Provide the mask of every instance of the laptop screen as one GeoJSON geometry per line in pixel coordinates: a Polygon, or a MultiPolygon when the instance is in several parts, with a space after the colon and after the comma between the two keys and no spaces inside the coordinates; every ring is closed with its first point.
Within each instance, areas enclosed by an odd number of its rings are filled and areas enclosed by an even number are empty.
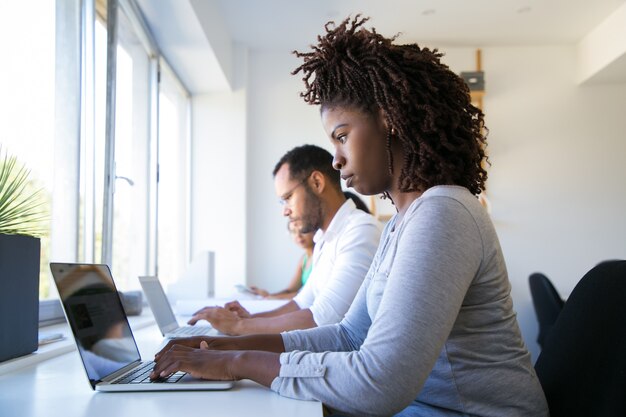
{"type": "Polygon", "coordinates": [[[158,325],[163,334],[176,330],[179,326],[174,313],[159,280],[156,276],[140,276],[139,280],[147,299],[153,314],[158,325]]]}
{"type": "Polygon", "coordinates": [[[108,266],[88,264],[67,264],[51,263],[50,267],[67,317],[92,386],[104,377],[140,359],[140,355],[130,329],[123,307],[108,266]]]}

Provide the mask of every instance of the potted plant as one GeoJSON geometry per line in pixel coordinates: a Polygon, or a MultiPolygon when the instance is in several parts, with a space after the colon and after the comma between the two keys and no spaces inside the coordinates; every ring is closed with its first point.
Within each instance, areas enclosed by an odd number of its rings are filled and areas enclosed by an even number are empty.
{"type": "Polygon", "coordinates": [[[15,157],[3,152],[0,146],[0,362],[30,353],[37,349],[38,343],[40,236],[43,231],[41,223],[44,217],[42,213],[42,204],[39,191],[30,191],[28,180],[30,172],[23,166],[19,165],[15,157]]]}

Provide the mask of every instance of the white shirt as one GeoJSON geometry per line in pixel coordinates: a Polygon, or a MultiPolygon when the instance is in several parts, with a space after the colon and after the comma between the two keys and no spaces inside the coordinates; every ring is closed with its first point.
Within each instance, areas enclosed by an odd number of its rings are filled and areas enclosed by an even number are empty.
{"type": "Polygon", "coordinates": [[[293,300],[302,309],[309,308],[317,326],[337,323],[342,320],[349,308],[366,275],[378,246],[382,229],[382,225],[372,216],[362,211],[357,209],[353,201],[349,199],[339,208],[326,231],[318,230],[314,236],[315,245],[313,255],[313,264],[311,273],[305,285],[293,300]]]}

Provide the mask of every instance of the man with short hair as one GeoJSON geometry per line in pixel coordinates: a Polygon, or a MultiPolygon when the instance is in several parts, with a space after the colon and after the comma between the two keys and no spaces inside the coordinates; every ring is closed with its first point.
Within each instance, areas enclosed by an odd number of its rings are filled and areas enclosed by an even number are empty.
{"type": "Polygon", "coordinates": [[[302,329],[336,323],[343,319],[365,277],[378,246],[382,227],[374,217],[356,208],[353,201],[345,197],[341,188],[339,172],[332,168],[333,157],[328,151],[313,145],[304,145],[290,150],[278,162],[273,172],[275,189],[283,207],[283,214],[296,228],[304,233],[317,231],[314,237],[313,269],[305,285],[295,298],[277,309],[251,315],[236,300],[222,307],[206,307],[195,313],[188,324],[193,324],[202,319],[209,321],[217,330],[230,335],[239,335],[257,333],[278,333],[289,330],[302,329]]]}

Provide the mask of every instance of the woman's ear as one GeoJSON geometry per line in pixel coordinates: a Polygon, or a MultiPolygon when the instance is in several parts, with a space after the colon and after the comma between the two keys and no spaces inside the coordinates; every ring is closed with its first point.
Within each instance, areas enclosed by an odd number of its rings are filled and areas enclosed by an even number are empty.
{"type": "Polygon", "coordinates": [[[391,123],[389,118],[387,114],[383,109],[379,110],[379,126],[382,126],[383,131],[388,135],[394,136],[396,135],[396,131],[391,123]]]}
{"type": "Polygon", "coordinates": [[[322,193],[325,188],[326,181],[326,177],[319,171],[313,171],[309,179],[309,185],[312,190],[318,195],[322,193]]]}
{"type": "Polygon", "coordinates": [[[388,132],[391,127],[389,121],[389,119],[386,113],[383,109],[379,109],[378,116],[378,121],[379,125],[383,126],[383,128],[388,132]]]}

